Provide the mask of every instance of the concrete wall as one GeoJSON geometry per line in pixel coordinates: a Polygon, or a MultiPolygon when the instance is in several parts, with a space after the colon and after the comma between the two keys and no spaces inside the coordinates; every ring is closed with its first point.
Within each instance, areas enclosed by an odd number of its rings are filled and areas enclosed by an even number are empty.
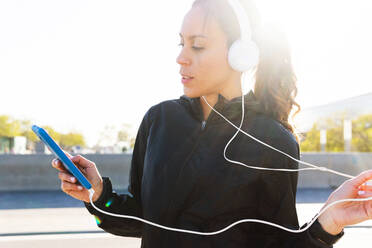
{"type": "MultiPolygon", "coordinates": [[[[34,154],[32,155],[0,155],[0,191],[27,190],[55,190],[60,189],[60,185],[56,170],[51,166],[51,162],[55,155],[34,154]]],[[[125,154],[88,154],[83,156],[90,160],[95,162],[102,176],[109,176],[113,183],[115,188],[119,189],[123,189],[127,186],[130,167],[131,155],[125,154]]]]}
{"type": "MultiPolygon", "coordinates": [[[[60,185],[56,170],[51,167],[51,162],[54,157],[53,155],[41,155],[0,155],[0,191],[30,190],[56,190],[60,189],[60,185]]],[[[352,175],[356,175],[365,170],[372,169],[372,153],[304,153],[300,158],[304,161],[352,175]]],[[[125,189],[128,183],[131,155],[125,154],[88,154],[83,157],[95,162],[102,176],[109,176],[111,179],[116,190],[121,190],[125,189]]],[[[299,188],[321,188],[338,187],[346,178],[325,172],[317,171],[303,171],[299,173],[299,188]]]]}
{"type": "MultiPolygon", "coordinates": [[[[328,168],[336,171],[355,176],[363,171],[367,170],[372,169],[372,153],[303,153],[301,156],[301,160],[307,162],[320,166],[328,168]]],[[[299,174],[299,182],[298,187],[303,188],[318,188],[337,187],[343,183],[347,178],[327,172],[319,171],[300,171],[299,174]]],[[[306,168],[306,166],[300,165],[300,168],[306,168]]]]}

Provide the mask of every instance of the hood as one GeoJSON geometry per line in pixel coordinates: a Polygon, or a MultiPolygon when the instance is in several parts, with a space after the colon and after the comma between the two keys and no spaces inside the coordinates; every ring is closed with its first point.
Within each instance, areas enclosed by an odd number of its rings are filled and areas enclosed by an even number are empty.
{"type": "MultiPolygon", "coordinates": [[[[213,107],[219,112],[227,118],[231,120],[241,115],[242,108],[241,107],[241,96],[236,97],[230,100],[226,99],[223,95],[219,94],[217,103],[213,107]]],[[[199,97],[191,98],[186,96],[185,94],[180,97],[181,102],[190,112],[197,120],[202,121],[204,119],[201,105],[200,101],[204,101],[199,97]]],[[[258,113],[264,113],[264,109],[262,104],[257,100],[252,90],[244,95],[244,99],[245,113],[252,111],[258,113]]],[[[225,121],[213,111],[208,118],[208,122],[212,121],[216,121],[218,119],[225,121]]]]}

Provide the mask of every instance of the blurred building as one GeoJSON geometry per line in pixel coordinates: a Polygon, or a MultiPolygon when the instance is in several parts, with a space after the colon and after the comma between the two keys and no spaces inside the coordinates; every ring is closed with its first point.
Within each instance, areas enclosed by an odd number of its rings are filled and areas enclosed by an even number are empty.
{"type": "Polygon", "coordinates": [[[6,153],[19,154],[23,154],[27,153],[26,146],[27,141],[26,137],[20,136],[16,136],[18,137],[0,137],[0,153],[6,153]]]}
{"type": "Polygon", "coordinates": [[[352,120],[357,118],[362,115],[368,114],[372,114],[372,93],[362,95],[358,96],[349,98],[331,103],[324,105],[317,106],[309,108],[303,109],[294,119],[297,128],[302,134],[308,131],[312,128],[313,124],[322,119],[333,117],[341,116],[345,119],[352,120]]]}

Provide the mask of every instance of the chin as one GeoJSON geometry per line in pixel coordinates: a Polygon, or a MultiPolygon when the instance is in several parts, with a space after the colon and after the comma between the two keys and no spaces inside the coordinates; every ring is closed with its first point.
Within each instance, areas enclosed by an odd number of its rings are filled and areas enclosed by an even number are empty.
{"type": "Polygon", "coordinates": [[[201,92],[197,92],[190,90],[184,88],[184,95],[185,95],[190,98],[195,98],[200,97],[203,95],[199,93],[201,92]]]}

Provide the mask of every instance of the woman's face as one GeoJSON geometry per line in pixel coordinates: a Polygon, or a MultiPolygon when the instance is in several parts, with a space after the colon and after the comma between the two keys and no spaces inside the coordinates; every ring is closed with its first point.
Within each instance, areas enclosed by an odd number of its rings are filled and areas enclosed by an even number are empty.
{"type": "Polygon", "coordinates": [[[205,96],[218,93],[231,81],[235,72],[229,65],[227,61],[227,54],[228,50],[227,39],[225,35],[215,19],[211,17],[204,23],[205,14],[200,7],[195,6],[188,12],[184,18],[180,33],[181,45],[181,50],[176,62],[180,65],[181,82],[184,88],[184,94],[189,97],[196,97],[205,96]]]}

